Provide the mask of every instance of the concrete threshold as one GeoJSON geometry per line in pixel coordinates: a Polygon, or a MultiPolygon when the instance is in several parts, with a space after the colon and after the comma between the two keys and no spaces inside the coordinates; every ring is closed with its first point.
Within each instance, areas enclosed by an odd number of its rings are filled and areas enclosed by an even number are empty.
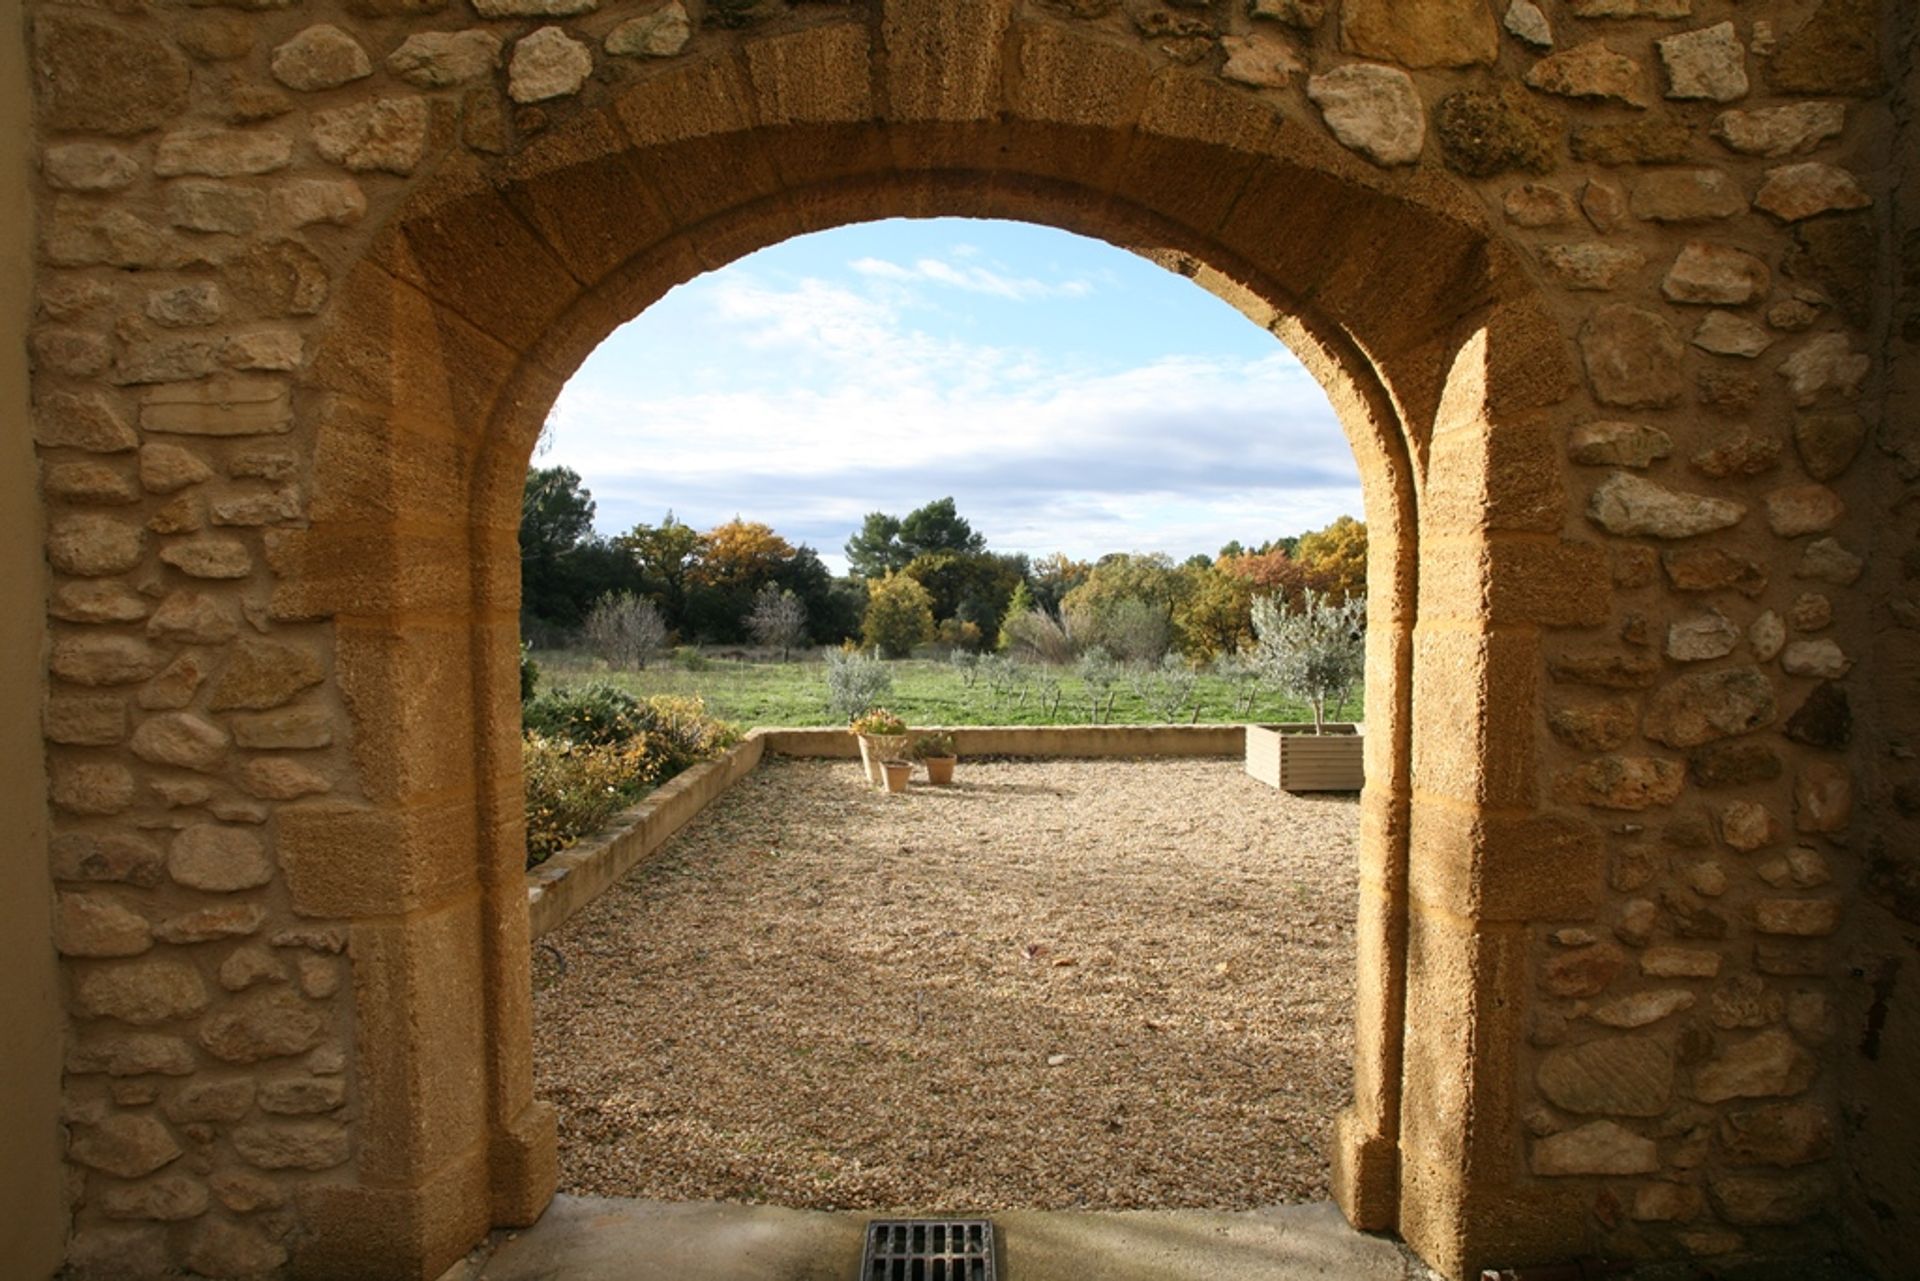
{"type": "MultiPolygon", "coordinates": [[[[712,1202],[682,1203],[559,1196],[532,1229],[497,1234],[439,1281],[857,1281],[866,1224],[877,1212],[825,1212],[712,1202]]],[[[991,1215],[1005,1252],[1002,1281],[1278,1281],[1426,1281],[1434,1275],[1397,1241],[1354,1231],[1330,1202],[1249,1211],[1007,1212],[991,1215]]]]}

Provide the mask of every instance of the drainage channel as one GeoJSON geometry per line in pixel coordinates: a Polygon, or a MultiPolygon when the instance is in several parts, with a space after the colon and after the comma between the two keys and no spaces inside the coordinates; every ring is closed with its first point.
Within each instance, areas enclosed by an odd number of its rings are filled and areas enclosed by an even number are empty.
{"type": "Polygon", "coordinates": [[[994,1227],[988,1219],[882,1219],[868,1221],[859,1281],[998,1281],[994,1227]]]}

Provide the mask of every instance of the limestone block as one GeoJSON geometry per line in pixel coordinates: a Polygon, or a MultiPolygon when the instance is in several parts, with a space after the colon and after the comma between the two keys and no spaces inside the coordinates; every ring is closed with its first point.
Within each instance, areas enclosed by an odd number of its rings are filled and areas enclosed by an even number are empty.
{"type": "Polygon", "coordinates": [[[60,518],[51,525],[47,542],[47,558],[60,572],[87,577],[98,577],[124,572],[137,566],[144,557],[144,534],[138,525],[116,518],[102,515],[84,514],[60,518]]]}
{"type": "Polygon", "coordinates": [[[327,1021],[320,1009],[282,986],[244,992],[203,1021],[197,1038],[203,1049],[221,1060],[236,1063],[249,1063],[301,1054],[319,1044],[327,1033],[327,1021]]]}
{"type": "Polygon", "coordinates": [[[1676,661],[1693,662],[1723,657],[1731,652],[1741,637],[1741,629],[1719,610],[1710,608],[1675,620],[1668,626],[1665,653],[1676,661]]]}
{"type": "Polygon", "coordinates": [[[352,226],[364,217],[367,207],[365,195],[358,182],[350,178],[333,179],[303,178],[284,183],[271,190],[270,203],[273,222],[283,227],[298,228],[316,224],[352,226]]]}
{"type": "Polygon", "coordinates": [[[1660,39],[1655,41],[1668,78],[1667,97],[1674,99],[1701,99],[1719,102],[1731,102],[1746,96],[1750,87],[1745,65],[1746,51],[1731,22],[1723,22],[1713,26],[1660,39]]]}
{"type": "Polygon", "coordinates": [[[164,942],[183,945],[247,936],[258,932],[266,920],[266,909],[258,904],[228,904],[198,909],[168,917],[154,926],[154,935],[164,942]]]}
{"type": "Polygon", "coordinates": [[[1543,92],[1569,97],[1620,102],[1630,106],[1645,107],[1650,101],[1644,90],[1644,74],[1639,64],[1610,48],[1604,40],[1596,39],[1540,59],[1524,76],[1526,84],[1543,92]]]}
{"type": "Polygon", "coordinates": [[[289,385],[284,378],[254,374],[221,374],[208,378],[149,387],[142,400],[141,425],[152,432],[221,437],[283,433],[291,429],[292,415],[289,385]]]}
{"type": "Polygon", "coordinates": [[[159,1075],[188,1076],[197,1071],[199,1065],[189,1046],[179,1038],[150,1033],[115,1032],[89,1034],[69,1043],[64,1066],[69,1074],[84,1075],[104,1073],[116,1077],[159,1075]]]}
{"type": "Polygon", "coordinates": [[[149,1116],[131,1113],[113,1113],[92,1124],[74,1127],[67,1150],[71,1159],[90,1168],[125,1179],[137,1179],[162,1168],[182,1155],[182,1150],[165,1124],[149,1116]]]}
{"type": "Polygon", "coordinates": [[[59,762],[50,767],[49,795],[56,806],[72,814],[108,816],[124,812],[134,801],[135,785],[131,772],[122,765],[109,762],[59,762]]]}
{"type": "Polygon", "coordinates": [[[1550,22],[1542,10],[1530,0],[1510,0],[1502,24],[1506,30],[1524,43],[1540,49],[1551,49],[1555,43],[1550,22]]]}
{"type": "Polygon", "coordinates": [[[1535,1079],[1543,1095],[1556,1106],[1575,1113],[1623,1116],[1658,1116],[1669,1107],[1673,1091],[1674,1059],[1664,1044],[1653,1036],[1619,1035],[1554,1050],[1543,1058],[1535,1079]]]}
{"type": "Polygon", "coordinates": [[[54,448],[72,448],[98,453],[116,453],[135,449],[139,443],[138,436],[107,399],[97,394],[78,394],[63,392],[50,392],[39,397],[34,419],[34,438],[39,445],[54,448]]]}
{"type": "Polygon", "coordinates": [[[1837,585],[1850,585],[1858,579],[1864,568],[1862,558],[1848,550],[1835,539],[1829,537],[1816,540],[1806,547],[1794,577],[1812,579],[1837,585]]]}
{"type": "Polygon", "coordinates": [[[593,63],[590,49],[555,25],[539,29],[517,42],[509,62],[509,96],[517,103],[539,102],[576,94],[592,72],[593,63]]]}
{"type": "Polygon", "coordinates": [[[1689,465],[1695,470],[1714,479],[1756,476],[1775,469],[1785,447],[1775,438],[1743,432],[1721,441],[1713,447],[1693,456],[1689,465]]]}
{"type": "Polygon", "coordinates": [[[1771,682],[1758,667],[1746,666],[1684,675],[1657,690],[1647,701],[1642,731],[1651,740],[1675,747],[1694,747],[1723,738],[1748,733],[1772,724],[1779,714],[1771,682]]]}
{"type": "Polygon", "coordinates": [[[324,1170],[344,1164],[350,1155],[348,1134],[345,1125],[329,1121],[294,1121],[258,1124],[240,1127],[232,1133],[233,1146],[243,1160],[260,1169],[289,1169],[324,1170]]]}
{"type": "Polygon", "coordinates": [[[294,1116],[322,1114],[336,1110],[345,1104],[345,1081],[337,1077],[309,1077],[285,1078],[267,1081],[261,1087],[259,1096],[260,1110],[273,1115],[294,1116]]]}
{"type": "Polygon", "coordinates": [[[1425,114],[1411,77],[1396,68],[1365,64],[1348,64],[1307,80],[1307,96],[1318,106],[1328,128],[1340,142],[1384,166],[1413,163],[1421,153],[1425,135],[1425,114]]]}
{"type": "Polygon", "coordinates": [[[100,958],[136,956],[148,951],[152,945],[152,931],[145,917],[127,907],[109,894],[97,892],[68,892],[57,895],[54,932],[55,946],[63,955],[100,958]]]}
{"type": "Polygon", "coordinates": [[[324,676],[324,668],[310,650],[278,642],[249,638],[236,644],[212,691],[209,706],[216,711],[236,710],[263,711],[285,704],[301,691],[319,682],[324,676]]]}
{"type": "Polygon", "coordinates": [[[60,190],[99,193],[121,190],[131,185],[141,174],[142,168],[138,160],[124,148],[104,144],[86,143],[70,143],[48,147],[42,155],[41,171],[50,186],[60,190]]]}
{"type": "Polygon", "coordinates": [[[166,196],[167,219],[173,226],[197,232],[248,235],[256,231],[262,223],[266,207],[266,195],[257,188],[236,183],[201,179],[183,179],[168,185],[166,196]]]}
{"type": "Polygon", "coordinates": [[[1610,533],[1670,539],[1686,538],[1739,524],[1747,512],[1743,503],[1673,490],[1627,472],[1616,472],[1600,484],[1591,495],[1587,511],[1589,519],[1610,533]]]}
{"type": "Polygon", "coordinates": [[[162,561],[195,578],[210,579],[234,579],[247,577],[253,566],[252,554],[245,543],[233,538],[199,537],[172,543],[161,550],[160,557],[162,561]]]}
{"type": "Polygon", "coordinates": [[[322,23],[308,27],[273,50],[269,65],[274,78],[287,87],[299,91],[314,91],[334,88],[372,75],[372,64],[364,49],[352,36],[334,25],[322,23]]]}
{"type": "Polygon", "coordinates": [[[189,103],[190,71],[187,59],[168,42],[157,40],[140,28],[110,20],[103,14],[55,10],[34,16],[34,61],[40,93],[38,109],[43,125],[54,130],[130,136],[148,132],[184,111],[189,103]]]}
{"type": "Polygon", "coordinates": [[[1600,1120],[1537,1141],[1532,1145],[1531,1166],[1533,1173],[1540,1176],[1600,1175],[1624,1175],[1654,1173],[1660,1168],[1656,1143],[1610,1121],[1600,1120]]]}
{"type": "Polygon", "coordinates": [[[151,608],[151,603],[118,580],[86,580],[63,584],[55,590],[48,610],[52,616],[65,621],[85,623],[106,623],[139,621],[147,616],[151,608]]]}
{"type": "Polygon", "coordinates": [[[1283,37],[1265,30],[1258,30],[1246,36],[1226,36],[1219,42],[1227,57],[1220,73],[1227,80],[1256,87],[1278,88],[1286,86],[1294,75],[1305,72],[1308,68],[1291,43],[1283,37]]]}
{"type": "Polygon", "coordinates": [[[111,746],[124,741],[127,731],[127,712],[125,700],[117,697],[52,695],[47,699],[43,720],[44,731],[49,741],[76,746],[111,746]]]}
{"type": "Polygon", "coordinates": [[[101,1212],[108,1218],[171,1222],[191,1220],[205,1213],[209,1203],[207,1186],[198,1179],[183,1174],[166,1174],[137,1183],[110,1186],[100,1192],[98,1202],[101,1212]]]}
{"type": "Polygon", "coordinates": [[[224,763],[230,748],[230,737],[220,727],[191,713],[175,712],[151,717],[136,728],[130,742],[134,754],[152,763],[205,772],[217,769],[224,763]]]}
{"type": "MultiPolygon", "coordinates": [[[[488,76],[499,64],[503,47],[501,39],[482,28],[455,32],[422,32],[413,34],[389,55],[386,61],[387,69],[397,77],[419,88],[443,88],[467,83],[488,76]]],[[[647,20],[634,18],[615,30],[615,36],[623,29],[647,20]]],[[[609,52],[621,52],[613,49],[614,37],[610,34],[608,41],[609,52]]]]}
{"type": "Polygon", "coordinates": [[[382,171],[403,175],[410,174],[424,154],[431,113],[426,98],[390,96],[314,114],[312,128],[313,143],[322,157],[353,172],[382,171]]]}
{"type": "Polygon", "coordinates": [[[273,865],[260,838],[245,829],[208,824],[196,824],[185,829],[174,838],[168,853],[168,872],[175,881],[188,887],[213,892],[230,892],[267,884],[273,877],[273,865]]]}
{"type": "Polygon", "coordinates": [[[1569,457],[1575,463],[1591,466],[1619,466],[1644,469],[1672,454],[1672,439],[1665,431],[1642,423],[1614,420],[1596,420],[1576,426],[1569,435],[1569,457]]]}
{"type": "Polygon", "coordinates": [[[1770,898],[1757,900],[1754,905],[1755,928],[1762,933],[1806,937],[1824,937],[1836,931],[1843,914],[1843,903],[1836,899],[1804,899],[1770,898]]]}
{"type": "Polygon", "coordinates": [[[1693,1007],[1697,999],[1692,992],[1681,989],[1668,988],[1648,990],[1614,998],[1595,1005],[1589,1014],[1591,1018],[1602,1025],[1619,1029],[1634,1029],[1652,1024],[1693,1007]]]}
{"type": "Polygon", "coordinates": [[[1718,951],[1674,946],[1648,947],[1641,955],[1640,963],[1641,972],[1648,977],[1671,978],[1714,978],[1720,971],[1724,959],[1718,951]]]}
{"type": "Polygon", "coordinates": [[[1679,798],[1686,781],[1686,769],[1680,762],[1662,758],[1637,756],[1607,755],[1562,770],[1556,777],[1556,793],[1564,802],[1624,810],[1641,810],[1655,806],[1670,805],[1679,798]]]}
{"type": "Polygon", "coordinates": [[[139,501],[139,492],[125,472],[111,465],[95,461],[56,464],[47,468],[43,478],[43,493],[48,497],[71,503],[107,506],[122,506],[139,501]]]}
{"type": "Polygon", "coordinates": [[[1628,408],[1662,408],[1678,402],[1685,388],[1679,372],[1684,346],[1664,316],[1617,302],[1597,309],[1580,331],[1580,345],[1594,396],[1603,404],[1628,408]]]}
{"type": "Polygon", "coordinates": [[[1762,354],[1772,345],[1773,337],[1761,326],[1732,313],[1718,310],[1708,313],[1690,340],[1693,346],[1717,355],[1752,359],[1762,354]]]}
{"type": "Polygon", "coordinates": [[[1840,135],[1845,123],[1845,106],[1837,102],[1802,102],[1767,108],[1728,111],[1717,117],[1712,134],[1730,149],[1743,154],[1780,158],[1808,153],[1825,141],[1840,135]]]}
{"type": "Polygon", "coordinates": [[[1765,181],[1754,199],[1754,206],[1788,224],[1826,213],[1866,208],[1872,204],[1872,200],[1851,173],[1836,166],[1817,162],[1803,162],[1769,170],[1765,181]]]}
{"type": "Polygon", "coordinates": [[[1870,367],[1870,358],[1863,353],[1853,353],[1849,337],[1843,333],[1826,333],[1811,337],[1780,365],[1779,374],[1788,380],[1788,390],[1796,405],[1805,408],[1833,397],[1850,398],[1856,394],[1870,367]]]}
{"type": "Polygon", "coordinates": [[[1852,463],[1866,437],[1865,421],[1856,412],[1841,410],[1796,415],[1792,436],[1804,467],[1814,480],[1827,481],[1839,476],[1852,463]]]}
{"type": "Polygon", "coordinates": [[[671,1],[651,12],[622,22],[607,35],[604,46],[609,54],[617,56],[650,57],[670,57],[682,52],[692,35],[693,25],[683,4],[676,0],[671,1]]]}
{"type": "Polygon", "coordinates": [[[1602,702],[1555,706],[1548,711],[1549,727],[1557,739],[1576,749],[1590,751],[1610,751],[1625,744],[1637,727],[1637,716],[1632,706],[1623,700],[1609,700],[1602,702]]]}
{"type": "Polygon", "coordinates": [[[332,718],[323,708],[306,706],[232,717],[230,723],[236,743],[243,748],[264,750],[325,748],[333,742],[332,718]]]}
{"type": "Polygon", "coordinates": [[[54,837],[51,848],[53,877],[60,881],[124,883],[150,888],[160,883],[165,858],[160,850],[142,838],[126,833],[102,831],[62,833],[54,837]]]}
{"type": "Polygon", "coordinates": [[[221,986],[231,992],[243,991],[260,983],[285,982],[288,978],[284,964],[270,951],[258,946],[242,946],[231,953],[221,966],[218,975],[221,986]]]}
{"type": "Polygon", "coordinates": [[[154,172],[161,177],[196,175],[219,178],[270,173],[284,168],[292,162],[293,140],[285,134],[261,130],[238,130],[202,128],[174,131],[161,138],[155,153],[154,172]]]}
{"type": "Polygon", "coordinates": [[[1503,197],[1503,210],[1508,221],[1517,226],[1532,228],[1556,227],[1571,223],[1578,216],[1579,208],[1573,197],[1560,188],[1548,184],[1527,182],[1511,187],[1503,197]]]}
{"type": "Polygon", "coordinates": [[[1625,283],[1646,264],[1646,256],[1637,249],[1601,242],[1586,242],[1544,246],[1540,251],[1540,260],[1550,279],[1568,289],[1588,291],[1612,290],[1625,283]]]}
{"type": "Polygon", "coordinates": [[[113,1018],[139,1027],[196,1015],[207,1008],[210,997],[200,975],[192,965],[177,960],[147,959],[93,967],[81,975],[74,988],[76,1008],[88,1018],[113,1018]]]}
{"type": "Polygon", "coordinates": [[[1703,241],[1691,241],[1682,250],[1669,270],[1662,286],[1663,295],[1675,303],[1709,305],[1743,305],[1765,296],[1771,284],[1771,272],[1764,261],[1744,251],[1703,241]]]}
{"type": "Polygon", "coordinates": [[[1430,0],[1410,5],[1401,0],[1347,0],[1340,6],[1340,36],[1342,48],[1360,55],[1390,61],[1410,68],[1453,67],[1492,63],[1498,51],[1498,30],[1485,0],[1430,0]]]}
{"type": "Polygon", "coordinates": [[[1817,1063],[1782,1029],[1772,1029],[1724,1047],[1719,1055],[1695,1071],[1691,1095],[1702,1103],[1720,1103],[1736,1098],[1760,1098],[1795,1095],[1805,1090],[1817,1074],[1817,1063]]]}

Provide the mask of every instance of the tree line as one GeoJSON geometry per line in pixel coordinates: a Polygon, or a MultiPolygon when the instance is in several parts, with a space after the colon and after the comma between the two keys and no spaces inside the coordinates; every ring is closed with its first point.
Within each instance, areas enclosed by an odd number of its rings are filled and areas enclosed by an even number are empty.
{"type": "Polygon", "coordinates": [[[968,650],[1014,649],[1044,660],[1066,661],[1095,646],[1123,661],[1157,662],[1171,652],[1199,662],[1251,647],[1255,599],[1298,605],[1308,591],[1336,602],[1366,594],[1366,528],[1347,516],[1322,529],[1246,547],[1237,541],[1177,564],[1163,553],[1113,553],[1088,561],[992,551],[948,496],[901,515],[871,512],[844,545],[850,573],[834,576],[813,548],[786,539],[764,523],[737,518],[702,532],[668,514],[611,537],[595,533],[593,496],[571,468],[532,468],[525,485],[521,531],[523,633],[543,646],[585,640],[596,650],[637,666],[667,642],[768,645],[782,650],[855,641],[895,658],[927,643],[968,650]]]}

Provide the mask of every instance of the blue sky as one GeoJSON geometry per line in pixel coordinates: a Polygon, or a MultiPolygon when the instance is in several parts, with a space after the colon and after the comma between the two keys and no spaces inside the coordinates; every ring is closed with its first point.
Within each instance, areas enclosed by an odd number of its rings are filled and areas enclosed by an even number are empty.
{"type": "Polygon", "coordinates": [[[944,219],[859,224],[784,242],[679,287],[602,343],[562,391],[540,465],[566,464],[580,473],[597,501],[597,528],[612,535],[667,511],[701,529],[741,515],[815,547],[836,571],[844,569],[842,546],[869,510],[904,513],[948,494],[994,550],[1089,557],[1115,550],[1211,554],[1232,538],[1251,543],[1362,514],[1356,466],[1322,390],[1279,342],[1193,283],[1105,243],[1026,224],[944,219]]]}

